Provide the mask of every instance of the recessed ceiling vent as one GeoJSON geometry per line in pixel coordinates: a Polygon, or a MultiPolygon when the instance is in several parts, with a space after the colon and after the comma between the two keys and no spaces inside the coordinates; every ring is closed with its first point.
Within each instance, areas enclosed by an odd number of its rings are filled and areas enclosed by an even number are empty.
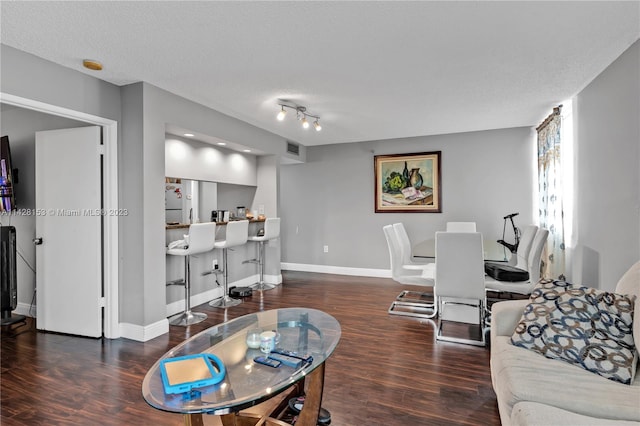
{"type": "Polygon", "coordinates": [[[299,145],[296,144],[289,141],[287,141],[287,145],[286,152],[294,155],[299,156],[299,145]]]}

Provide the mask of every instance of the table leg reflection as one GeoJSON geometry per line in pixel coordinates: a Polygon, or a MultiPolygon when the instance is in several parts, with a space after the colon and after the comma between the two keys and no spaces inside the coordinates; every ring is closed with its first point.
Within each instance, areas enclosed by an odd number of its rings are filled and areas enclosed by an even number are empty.
{"type": "Polygon", "coordinates": [[[185,414],[183,415],[184,425],[187,426],[204,426],[203,418],[202,413],[197,413],[193,414],[185,414]]]}
{"type": "MultiPolygon", "coordinates": [[[[305,402],[296,422],[296,426],[316,426],[321,406],[323,391],[325,367],[324,363],[319,366],[303,380],[294,385],[296,389],[290,395],[297,394],[301,394],[305,381],[307,384],[305,402]]],[[[272,413],[263,416],[247,413],[231,413],[220,416],[223,426],[254,426],[258,424],[268,426],[278,426],[288,424],[268,416],[272,413]]],[[[201,413],[184,414],[184,426],[204,426],[203,417],[201,413]]]]}

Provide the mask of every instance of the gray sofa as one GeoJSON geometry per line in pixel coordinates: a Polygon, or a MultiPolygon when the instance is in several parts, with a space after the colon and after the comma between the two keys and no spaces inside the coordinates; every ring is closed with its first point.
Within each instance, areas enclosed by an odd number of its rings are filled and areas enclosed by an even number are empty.
{"type": "MultiPolygon", "coordinates": [[[[491,318],[491,368],[492,382],[497,398],[502,425],[640,425],[640,362],[638,362],[635,377],[630,385],[621,384],[560,360],[549,359],[533,351],[512,345],[509,341],[529,300],[499,302],[493,305],[491,318]]],[[[637,352],[640,345],[640,261],[629,269],[616,285],[616,293],[636,295],[633,324],[633,334],[637,352]]]]}

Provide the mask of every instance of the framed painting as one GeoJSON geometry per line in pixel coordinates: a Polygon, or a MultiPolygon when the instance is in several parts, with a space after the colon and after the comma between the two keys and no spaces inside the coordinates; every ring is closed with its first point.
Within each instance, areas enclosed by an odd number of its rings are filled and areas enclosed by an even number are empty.
{"type": "Polygon", "coordinates": [[[431,152],[374,156],[375,196],[375,213],[394,212],[441,213],[441,151],[431,152]]]}

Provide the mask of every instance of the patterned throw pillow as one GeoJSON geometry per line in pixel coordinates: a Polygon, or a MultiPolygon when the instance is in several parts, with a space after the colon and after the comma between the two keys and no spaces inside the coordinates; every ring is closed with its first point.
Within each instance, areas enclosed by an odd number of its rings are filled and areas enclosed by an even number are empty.
{"type": "Polygon", "coordinates": [[[612,380],[627,384],[632,382],[637,361],[632,329],[635,296],[617,294],[592,288],[575,286],[566,282],[542,279],[536,286],[511,339],[513,345],[532,350],[552,359],[559,359],[578,366],[612,380]]]}

